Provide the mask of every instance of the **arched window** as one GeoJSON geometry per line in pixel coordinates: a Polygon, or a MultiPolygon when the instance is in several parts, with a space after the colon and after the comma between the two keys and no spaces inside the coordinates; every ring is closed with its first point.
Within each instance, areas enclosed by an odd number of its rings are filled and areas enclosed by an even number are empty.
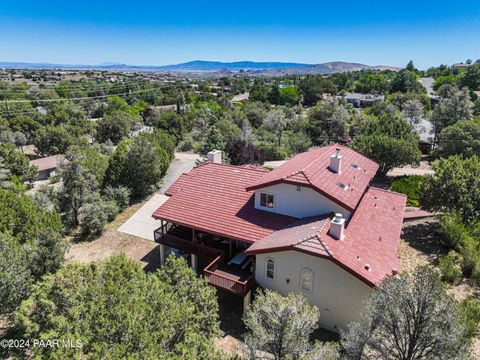
{"type": "Polygon", "coordinates": [[[313,285],[313,272],[309,269],[308,268],[304,268],[301,272],[301,277],[300,284],[301,290],[309,292],[312,291],[313,285]]]}
{"type": "Polygon", "coordinates": [[[271,258],[267,258],[266,261],[265,269],[266,271],[266,277],[269,279],[275,279],[275,261],[271,258]]]}

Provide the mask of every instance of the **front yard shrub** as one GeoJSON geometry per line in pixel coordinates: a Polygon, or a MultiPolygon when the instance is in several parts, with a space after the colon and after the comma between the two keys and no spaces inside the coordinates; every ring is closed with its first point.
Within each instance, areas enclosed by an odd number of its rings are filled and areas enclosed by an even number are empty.
{"type": "Polygon", "coordinates": [[[397,192],[407,195],[408,199],[407,202],[407,206],[413,206],[418,207],[420,204],[420,192],[421,186],[424,180],[423,176],[415,175],[413,176],[404,176],[396,178],[392,183],[391,190],[397,192]]]}
{"type": "Polygon", "coordinates": [[[441,258],[439,262],[439,266],[442,276],[442,280],[452,284],[456,284],[461,280],[462,276],[462,272],[460,268],[457,264],[458,254],[452,250],[445,256],[441,258]]]}
{"type": "Polygon", "coordinates": [[[480,299],[477,297],[469,297],[465,299],[460,303],[461,312],[462,312],[464,316],[465,325],[467,330],[467,335],[470,339],[478,333],[478,325],[480,321],[480,299]]]}

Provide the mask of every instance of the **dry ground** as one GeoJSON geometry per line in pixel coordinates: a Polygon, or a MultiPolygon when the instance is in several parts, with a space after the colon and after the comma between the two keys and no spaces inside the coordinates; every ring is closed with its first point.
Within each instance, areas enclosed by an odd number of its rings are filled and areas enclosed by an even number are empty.
{"type": "Polygon", "coordinates": [[[106,258],[114,254],[121,253],[125,253],[129,258],[137,260],[141,262],[147,270],[151,270],[158,266],[159,262],[159,255],[158,246],[155,242],[146,240],[133,236],[121,233],[115,230],[136,212],[148,199],[144,200],[146,201],[131,206],[117,216],[115,220],[107,225],[106,231],[98,238],[92,241],[73,243],[65,257],[67,261],[87,262],[106,258]]]}
{"type": "MultiPolygon", "coordinates": [[[[438,221],[434,220],[418,220],[404,224],[398,251],[400,258],[400,265],[399,272],[412,272],[417,266],[428,265],[436,266],[440,257],[446,254],[449,251],[442,245],[443,239],[439,227],[438,221]]],[[[460,301],[469,296],[476,295],[480,295],[479,289],[472,285],[471,281],[465,280],[459,284],[454,286],[450,286],[446,291],[460,301]]],[[[473,354],[473,358],[480,359],[480,336],[477,335],[473,340],[472,348],[473,354]]]]}

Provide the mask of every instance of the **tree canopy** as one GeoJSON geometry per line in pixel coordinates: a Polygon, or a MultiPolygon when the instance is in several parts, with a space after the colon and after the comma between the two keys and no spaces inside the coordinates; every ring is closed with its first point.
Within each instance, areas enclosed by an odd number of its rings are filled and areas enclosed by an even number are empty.
{"type": "Polygon", "coordinates": [[[342,333],[341,345],[348,359],[354,360],[373,359],[405,360],[438,359],[463,359],[468,358],[468,340],[466,336],[466,329],[454,299],[446,294],[439,276],[432,268],[419,268],[412,274],[404,273],[396,277],[391,277],[384,281],[379,288],[374,291],[370,299],[366,302],[363,315],[360,321],[350,324],[347,331],[342,333]]]}
{"type": "Polygon", "coordinates": [[[421,203],[426,209],[436,211],[458,211],[461,215],[465,222],[480,218],[480,158],[475,155],[468,158],[463,158],[460,156],[452,156],[448,158],[440,158],[433,163],[434,174],[426,177],[422,189],[421,203]]]}
{"type": "Polygon", "coordinates": [[[220,355],[213,348],[212,337],[219,332],[215,289],[208,285],[206,280],[198,276],[187,265],[183,259],[168,258],[166,264],[159,272],[148,274],[144,272],[139,263],[128,259],[123,255],[118,255],[103,261],[86,265],[70,264],[51,275],[46,276],[36,287],[28,299],[24,301],[16,315],[16,328],[24,338],[58,338],[81,342],[81,346],[72,348],[58,347],[36,347],[30,349],[34,356],[52,358],[118,358],[181,359],[221,359],[220,355]]]}

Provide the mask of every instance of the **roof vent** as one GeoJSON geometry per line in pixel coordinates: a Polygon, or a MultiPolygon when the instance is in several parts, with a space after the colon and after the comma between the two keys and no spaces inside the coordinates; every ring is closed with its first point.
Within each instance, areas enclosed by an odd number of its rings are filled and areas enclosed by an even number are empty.
{"type": "Polygon", "coordinates": [[[340,187],[344,190],[347,190],[348,189],[348,185],[345,184],[339,181],[338,182],[337,180],[336,185],[340,187]]]}
{"type": "Polygon", "coordinates": [[[213,150],[207,153],[207,159],[208,161],[213,163],[217,163],[221,164],[222,162],[222,151],[218,150],[213,150]]]}
{"type": "Polygon", "coordinates": [[[336,148],[336,150],[335,154],[330,157],[330,164],[329,168],[334,172],[339,174],[341,173],[342,155],[340,155],[340,148],[336,148]]]}
{"type": "Polygon", "coordinates": [[[342,214],[340,213],[336,213],[334,218],[332,219],[330,229],[330,235],[337,239],[338,240],[343,240],[344,236],[344,231],[345,219],[344,219],[342,214]]]}

